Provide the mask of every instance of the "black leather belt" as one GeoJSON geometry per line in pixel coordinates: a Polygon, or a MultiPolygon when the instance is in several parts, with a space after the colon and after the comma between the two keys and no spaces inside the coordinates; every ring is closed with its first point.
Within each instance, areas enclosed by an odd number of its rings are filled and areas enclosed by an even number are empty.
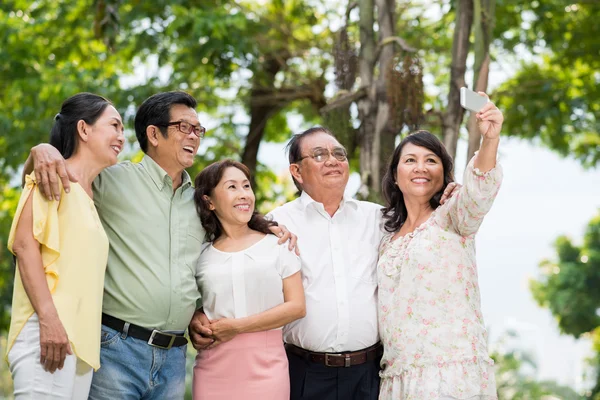
{"type": "Polygon", "coordinates": [[[309,351],[291,344],[285,344],[286,351],[301,357],[309,361],[321,364],[330,367],[349,367],[366,363],[367,362],[375,360],[383,355],[383,345],[379,342],[374,345],[364,349],[350,352],[332,353],[322,353],[309,351]]]}
{"type": "Polygon", "coordinates": [[[103,313],[102,316],[102,324],[134,338],[146,341],[149,345],[164,349],[169,349],[174,346],[177,347],[186,345],[188,342],[186,338],[181,334],[175,334],[164,332],[157,330],[152,330],[132,324],[126,322],[117,318],[103,313]]]}

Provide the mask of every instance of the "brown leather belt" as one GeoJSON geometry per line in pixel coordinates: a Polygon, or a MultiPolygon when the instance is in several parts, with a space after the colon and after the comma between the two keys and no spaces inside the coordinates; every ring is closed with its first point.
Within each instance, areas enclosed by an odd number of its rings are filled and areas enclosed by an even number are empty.
{"type": "Polygon", "coordinates": [[[285,349],[289,352],[311,362],[322,364],[329,367],[349,367],[366,363],[367,362],[375,360],[383,355],[383,347],[380,342],[379,342],[374,345],[364,349],[352,352],[328,353],[312,352],[290,344],[285,343],[285,349]]]}

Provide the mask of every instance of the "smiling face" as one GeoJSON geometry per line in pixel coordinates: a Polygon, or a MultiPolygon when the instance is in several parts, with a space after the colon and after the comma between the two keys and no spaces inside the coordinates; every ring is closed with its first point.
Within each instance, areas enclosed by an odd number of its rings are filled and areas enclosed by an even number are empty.
{"type": "MultiPolygon", "coordinates": [[[[162,128],[167,130],[167,137],[163,136],[158,127],[154,126],[149,127],[151,130],[148,135],[148,140],[152,148],[153,157],[161,167],[167,171],[173,171],[180,172],[192,165],[200,143],[200,138],[192,132],[187,134],[180,131],[177,125],[162,128]]],[[[200,125],[197,113],[194,109],[182,104],[174,104],[170,109],[170,117],[169,122],[175,122],[184,121],[195,126],[200,125]]]]}
{"type": "Polygon", "coordinates": [[[211,192],[210,196],[207,196],[209,201],[209,209],[214,211],[222,225],[247,225],[251,218],[254,211],[255,197],[247,176],[239,169],[235,167],[229,167],[225,169],[222,177],[219,182],[211,192]]]}
{"type": "Polygon", "coordinates": [[[396,170],[396,182],[406,200],[413,198],[421,198],[427,200],[431,199],[434,195],[442,189],[444,182],[444,169],[441,159],[437,155],[427,148],[415,145],[412,143],[407,143],[402,149],[399,161],[396,170]]]}
{"type": "Polygon", "coordinates": [[[88,125],[81,121],[82,126],[87,134],[87,142],[92,154],[96,157],[102,166],[109,166],[113,165],[118,161],[117,157],[123,149],[124,139],[123,131],[124,129],[120,114],[112,105],[108,105],[100,116],[93,125],[88,125]]]}
{"type": "Polygon", "coordinates": [[[344,148],[333,136],[323,132],[317,132],[303,138],[301,145],[301,155],[303,159],[290,165],[290,170],[294,177],[300,184],[303,190],[315,200],[322,198],[327,193],[335,192],[342,197],[349,178],[349,167],[348,160],[339,161],[331,154],[335,149],[344,148]],[[322,162],[310,156],[321,152],[329,152],[322,162]]]}

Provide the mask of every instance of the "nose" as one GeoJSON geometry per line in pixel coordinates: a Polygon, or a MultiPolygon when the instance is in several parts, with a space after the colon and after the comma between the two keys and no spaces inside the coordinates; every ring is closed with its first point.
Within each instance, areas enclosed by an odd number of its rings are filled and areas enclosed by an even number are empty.
{"type": "Polygon", "coordinates": [[[334,156],[332,152],[328,152],[327,155],[327,157],[325,161],[325,164],[330,165],[337,165],[338,161],[339,162],[334,156]]]}
{"type": "Polygon", "coordinates": [[[415,163],[415,168],[414,166],[415,171],[425,171],[427,168],[425,163],[421,161],[415,163]]]}
{"type": "Polygon", "coordinates": [[[125,141],[124,137],[124,133],[121,131],[118,136],[117,139],[120,144],[123,145],[125,141]]]}

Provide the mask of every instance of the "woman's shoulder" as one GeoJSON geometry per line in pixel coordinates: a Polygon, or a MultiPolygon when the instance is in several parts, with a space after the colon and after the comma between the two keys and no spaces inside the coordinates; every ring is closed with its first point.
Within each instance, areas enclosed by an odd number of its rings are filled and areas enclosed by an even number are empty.
{"type": "Polygon", "coordinates": [[[263,254],[267,251],[274,251],[278,250],[282,246],[287,246],[287,242],[281,245],[278,244],[279,237],[273,234],[267,234],[257,241],[255,245],[251,246],[248,250],[258,254],[263,254]]]}

